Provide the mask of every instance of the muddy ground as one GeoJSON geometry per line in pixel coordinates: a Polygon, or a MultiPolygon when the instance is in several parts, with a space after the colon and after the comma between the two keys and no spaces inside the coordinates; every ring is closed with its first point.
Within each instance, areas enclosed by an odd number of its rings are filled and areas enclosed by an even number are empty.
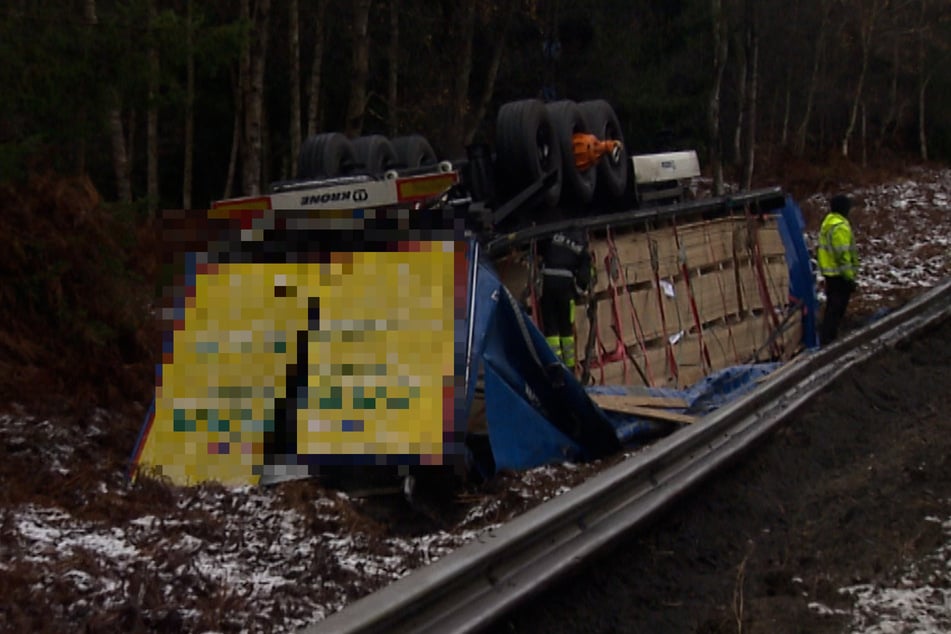
{"type": "MultiPolygon", "coordinates": [[[[892,588],[900,586],[899,571],[939,550],[949,540],[941,525],[951,515],[951,324],[947,323],[908,344],[884,352],[839,379],[753,453],[673,507],[646,532],[632,536],[582,574],[563,582],[492,629],[499,632],[787,633],[866,632],[876,618],[852,620],[853,596],[838,589],[861,584],[892,588]]],[[[909,622],[881,632],[942,632],[951,626],[951,614],[945,601],[943,623],[914,630],[909,622]]],[[[947,598],[948,561],[936,560],[929,565],[943,566],[944,594],[947,598]]]]}
{"type": "MultiPolygon", "coordinates": [[[[0,234],[0,632],[290,632],[314,622],[574,486],[626,456],[618,455],[599,463],[551,465],[463,486],[452,499],[409,507],[401,495],[388,502],[344,494],[312,478],[269,488],[226,489],[214,484],[182,489],[143,476],[133,486],[126,478],[129,456],[154,393],[155,365],[161,346],[150,312],[162,241],[153,224],[137,226],[101,202],[89,183],[36,178],[24,191],[3,192],[0,234]]],[[[930,512],[950,525],[948,452],[948,327],[904,362],[875,363],[868,378],[855,372],[752,459],[674,510],[650,534],[633,538],[586,577],[503,624],[501,631],[735,632],[842,631],[846,617],[818,617],[809,601],[834,611],[850,602],[836,590],[859,580],[887,579],[894,564],[913,560],[940,540],[941,526],[921,519],[930,512]],[[580,602],[591,609],[570,615],[557,610],[580,602]],[[612,573],[606,564],[616,558],[621,566],[612,573]]],[[[810,232],[816,231],[828,191],[855,191],[864,280],[845,326],[853,328],[874,313],[897,305],[951,274],[947,236],[951,236],[951,177],[947,169],[915,169],[886,180],[883,173],[833,187],[819,172],[796,186],[810,232]]]]}

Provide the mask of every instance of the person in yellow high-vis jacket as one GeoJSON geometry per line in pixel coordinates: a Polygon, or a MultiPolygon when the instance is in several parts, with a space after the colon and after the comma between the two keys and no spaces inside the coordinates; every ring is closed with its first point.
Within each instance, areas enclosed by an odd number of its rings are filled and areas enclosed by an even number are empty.
{"type": "Polygon", "coordinates": [[[826,304],[820,328],[820,344],[825,345],[836,339],[840,323],[845,314],[851,296],[858,286],[856,280],[858,261],[852,228],[848,218],[851,207],[851,201],[846,195],[837,195],[830,200],[830,211],[823,220],[819,232],[817,257],[819,270],[825,280],[826,304]]]}
{"type": "Polygon", "coordinates": [[[575,299],[587,291],[591,276],[591,263],[586,232],[582,230],[570,229],[556,234],[543,245],[542,291],[540,305],[545,338],[558,357],[570,370],[574,370],[576,362],[574,328],[574,315],[575,299]]]}

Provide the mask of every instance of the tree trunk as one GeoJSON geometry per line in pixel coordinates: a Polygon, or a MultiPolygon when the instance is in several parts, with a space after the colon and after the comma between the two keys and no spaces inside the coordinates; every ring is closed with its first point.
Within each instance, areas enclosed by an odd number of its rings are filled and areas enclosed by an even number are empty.
{"type": "Polygon", "coordinates": [[[758,88],[758,61],[759,47],[758,32],[756,27],[755,0],[747,0],[749,18],[747,36],[747,45],[748,49],[747,58],[750,69],[748,73],[749,84],[747,92],[748,104],[746,109],[748,113],[747,144],[744,165],[744,187],[749,190],[752,186],[755,163],[756,135],[758,88]]]}
{"type": "Polygon", "coordinates": [[[801,122],[796,131],[795,153],[801,156],[805,150],[808,131],[811,124],[815,98],[821,73],[822,60],[824,56],[826,36],[830,19],[832,4],[829,0],[821,0],[822,15],[819,30],[815,37],[815,45],[812,70],[807,92],[806,104],[801,122]]]}
{"type": "Polygon", "coordinates": [[[97,25],[98,23],[96,0],[85,0],[84,5],[84,18],[87,25],[92,26],[97,25]]]}
{"type": "Polygon", "coordinates": [[[118,200],[123,203],[132,203],[131,177],[121,114],[121,103],[118,91],[114,88],[110,88],[111,103],[108,113],[108,124],[112,147],[113,168],[116,182],[118,200]]]}
{"type": "Polygon", "coordinates": [[[263,138],[263,83],[266,59],[270,10],[270,0],[257,0],[252,16],[250,38],[248,44],[249,59],[246,64],[247,68],[247,82],[245,86],[245,115],[244,128],[245,142],[243,146],[242,177],[244,194],[250,196],[258,195],[261,190],[263,138]]]}
{"type": "Polygon", "coordinates": [[[192,203],[194,144],[194,112],[195,90],[194,30],[193,21],[193,0],[186,0],[186,83],[185,106],[184,139],[183,199],[183,208],[187,210],[191,209],[192,203]]]}
{"type": "Polygon", "coordinates": [[[290,88],[289,92],[290,110],[289,114],[290,118],[289,134],[290,138],[290,164],[292,172],[297,163],[301,142],[301,108],[300,73],[299,0],[289,0],[288,11],[289,77],[290,88]]]}
{"type": "Polygon", "coordinates": [[[475,30],[476,10],[475,0],[464,0],[454,14],[457,19],[453,35],[456,45],[453,56],[455,61],[453,72],[452,90],[444,140],[445,150],[450,157],[461,156],[464,152],[465,125],[469,109],[468,93],[471,80],[473,55],[473,42],[475,30]]]}
{"type": "MultiPolygon", "coordinates": [[[[243,96],[244,92],[243,86],[245,73],[242,69],[232,80],[234,87],[234,113],[232,139],[227,175],[223,195],[224,199],[230,197],[235,190],[234,185],[237,172],[237,163],[242,145],[242,137],[241,133],[244,114],[243,96]]],[[[244,67],[243,60],[240,65],[244,67]]]]}
{"type": "MultiPolygon", "coordinates": [[[[243,164],[246,159],[247,152],[245,148],[247,142],[244,128],[247,108],[247,93],[250,82],[250,66],[251,48],[250,41],[253,36],[253,30],[242,40],[238,66],[237,77],[232,78],[235,89],[234,101],[235,105],[235,115],[232,144],[232,148],[225,188],[225,197],[230,197],[235,190],[235,180],[237,176],[237,166],[239,159],[242,163],[242,180],[244,180],[244,169],[243,164]]],[[[250,0],[239,0],[239,18],[244,24],[252,25],[252,17],[250,0]]],[[[242,191],[247,189],[246,185],[242,184],[242,191]]]]}
{"type": "Polygon", "coordinates": [[[400,64],[399,59],[399,31],[400,21],[399,17],[400,7],[400,0],[390,0],[390,19],[387,94],[387,129],[390,136],[398,135],[399,125],[399,97],[398,85],[400,64]]]}
{"type": "Polygon", "coordinates": [[[488,106],[493,96],[505,46],[506,38],[518,3],[504,3],[500,10],[502,23],[495,31],[496,37],[493,52],[493,56],[490,62],[482,92],[478,102],[471,115],[464,138],[464,146],[472,144],[479,126],[485,117],[488,106]]]}
{"type": "Polygon", "coordinates": [[[789,129],[791,114],[791,96],[792,92],[791,85],[791,81],[792,71],[787,72],[787,79],[785,88],[783,118],[781,126],[781,147],[787,148],[789,143],[789,129]]]}
{"type": "Polygon", "coordinates": [[[860,34],[862,61],[854,93],[847,127],[841,145],[841,153],[844,158],[849,156],[849,143],[858,121],[859,110],[861,102],[871,54],[872,41],[880,8],[879,0],[873,0],[866,14],[864,4],[860,8],[860,34]]]}
{"type": "MultiPolygon", "coordinates": [[[[126,137],[126,157],[135,157],[136,144],[137,112],[133,107],[129,111],[125,121],[126,137]]],[[[132,159],[130,158],[130,166],[129,168],[131,176],[131,167],[132,159]]]]}
{"type": "Polygon", "coordinates": [[[326,28],[325,27],[325,18],[329,0],[317,0],[317,12],[314,39],[315,37],[312,65],[308,85],[307,137],[317,134],[323,57],[324,53],[326,28]]]}
{"type": "Polygon", "coordinates": [[[933,75],[933,66],[931,71],[926,70],[926,33],[929,27],[927,21],[928,0],[920,0],[920,8],[918,29],[917,72],[917,90],[918,134],[919,150],[922,161],[928,161],[929,157],[926,118],[926,97],[928,85],[933,75]]]}
{"type": "Polygon", "coordinates": [[[861,105],[861,136],[862,146],[861,164],[863,168],[867,168],[867,147],[868,143],[867,134],[867,111],[864,101],[861,105]]]}
{"type": "MultiPolygon", "coordinates": [[[[131,203],[132,199],[131,177],[130,173],[126,142],[124,134],[121,110],[121,98],[117,89],[113,86],[108,89],[110,103],[107,114],[107,125],[111,141],[113,170],[116,181],[117,196],[119,201],[125,203],[131,203]]],[[[84,0],[84,18],[88,27],[92,28],[98,25],[97,5],[95,0],[84,0]]],[[[82,157],[82,163],[86,162],[82,157]]]]}
{"type": "Polygon", "coordinates": [[[734,50],[741,54],[738,60],[739,73],[737,80],[737,119],[733,137],[733,149],[731,160],[733,166],[740,166],[743,160],[742,143],[743,131],[747,116],[748,98],[748,79],[749,59],[748,42],[739,40],[739,35],[734,50]]]}
{"type": "Polygon", "coordinates": [[[711,0],[713,36],[714,68],[714,81],[708,108],[708,123],[710,142],[710,164],[712,173],[714,195],[718,196],[724,194],[723,172],[721,156],[721,94],[723,79],[728,51],[728,40],[726,32],[726,23],[721,0],[711,0]]]}
{"type": "Polygon", "coordinates": [[[896,35],[893,43],[892,60],[892,73],[889,91],[889,98],[888,109],[882,123],[876,143],[876,149],[880,151],[884,145],[890,129],[897,124],[897,119],[899,111],[898,103],[899,99],[898,94],[898,85],[901,66],[900,59],[900,36],[896,35]]]}
{"type": "Polygon", "coordinates": [[[353,19],[352,64],[351,72],[350,91],[345,124],[345,134],[352,138],[360,135],[363,127],[363,122],[367,104],[367,85],[369,74],[369,33],[368,28],[370,4],[370,0],[353,0],[352,4],[354,13],[353,19]]]}
{"type": "Polygon", "coordinates": [[[148,48],[147,52],[148,68],[148,99],[147,122],[147,208],[150,217],[154,217],[159,203],[158,150],[158,110],[159,56],[156,39],[157,35],[155,31],[157,16],[155,0],[148,0],[147,7],[148,33],[148,48]]]}
{"type": "Polygon", "coordinates": [[[920,154],[921,160],[927,162],[929,159],[926,120],[926,98],[927,86],[929,82],[927,78],[920,77],[918,91],[918,134],[920,154]]]}

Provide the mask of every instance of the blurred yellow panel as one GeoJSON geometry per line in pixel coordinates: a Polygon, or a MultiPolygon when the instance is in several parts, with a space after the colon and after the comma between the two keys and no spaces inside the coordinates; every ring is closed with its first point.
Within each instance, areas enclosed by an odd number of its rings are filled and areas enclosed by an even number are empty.
{"type": "Polygon", "coordinates": [[[172,353],[162,365],[153,418],[137,461],[141,469],[151,469],[181,485],[212,479],[226,484],[256,484],[262,471],[267,432],[293,433],[298,454],[373,455],[418,455],[427,463],[439,462],[443,453],[443,389],[454,374],[454,252],[442,243],[422,243],[417,251],[334,253],[330,262],[306,264],[270,263],[208,265],[199,268],[172,343],[172,353]],[[288,379],[289,368],[306,358],[306,378],[288,379]],[[287,423],[279,412],[296,411],[296,430],[281,430],[287,423]],[[296,399],[287,395],[287,384],[298,385],[296,399]],[[306,342],[306,351],[298,349],[298,341],[306,342]]]}

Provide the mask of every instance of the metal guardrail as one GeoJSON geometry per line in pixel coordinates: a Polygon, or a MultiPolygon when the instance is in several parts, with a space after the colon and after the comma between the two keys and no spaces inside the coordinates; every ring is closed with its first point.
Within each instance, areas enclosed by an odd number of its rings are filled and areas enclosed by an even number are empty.
{"type": "Polygon", "coordinates": [[[654,516],[727,463],[739,457],[846,370],[923,329],[951,317],[951,278],[902,308],[825,349],[804,355],[779,369],[754,392],[662,440],[559,497],[545,503],[437,561],[356,602],[316,624],[301,630],[302,634],[384,632],[469,632],[489,626],[508,610],[548,587],[552,582],[583,565],[585,560],[654,516]]]}

